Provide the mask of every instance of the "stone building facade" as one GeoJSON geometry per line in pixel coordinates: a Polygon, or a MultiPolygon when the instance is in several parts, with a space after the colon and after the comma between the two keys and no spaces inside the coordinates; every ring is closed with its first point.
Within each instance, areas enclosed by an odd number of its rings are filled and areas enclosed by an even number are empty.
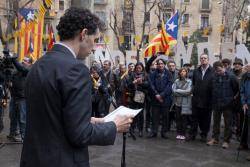
{"type": "MultiPolygon", "coordinates": [[[[141,43],[140,55],[141,61],[143,61],[142,54],[147,42],[151,40],[153,36],[157,34],[158,30],[158,25],[161,21],[161,19],[167,20],[172,15],[175,10],[179,10],[182,14],[180,20],[178,39],[178,44],[174,49],[175,54],[174,58],[179,66],[190,61],[190,58],[192,50],[192,44],[185,48],[183,41],[183,36],[187,36],[188,39],[195,31],[199,30],[204,31],[203,37],[205,42],[198,44],[198,55],[205,51],[204,50],[208,50],[208,53],[212,61],[219,59],[213,55],[219,55],[221,51],[221,42],[220,27],[222,23],[222,5],[216,0],[165,0],[161,1],[164,5],[160,9],[159,4],[160,0],[122,0],[118,1],[110,0],[104,0],[106,3],[106,8],[102,8],[106,10],[106,15],[110,16],[111,12],[115,12],[117,15],[119,34],[121,41],[126,49],[128,62],[134,61],[137,54],[137,49],[141,43]],[[146,21],[144,26],[144,16],[146,21]],[[143,27],[145,28],[143,34],[143,27]]],[[[118,50],[117,43],[117,39],[108,25],[108,33],[107,35],[109,39],[108,46],[112,51],[118,50]]],[[[108,22],[113,22],[112,18],[108,17],[108,22]]],[[[100,8],[95,5],[94,8],[99,10],[100,8]]],[[[101,2],[102,0],[96,0],[101,2]]]]}

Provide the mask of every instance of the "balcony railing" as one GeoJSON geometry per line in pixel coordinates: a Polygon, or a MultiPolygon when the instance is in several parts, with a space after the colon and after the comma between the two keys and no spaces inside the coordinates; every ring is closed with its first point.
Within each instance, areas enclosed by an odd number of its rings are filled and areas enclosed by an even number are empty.
{"type": "Polygon", "coordinates": [[[212,31],[212,26],[210,25],[206,26],[200,26],[199,30],[200,28],[200,31],[202,31],[203,35],[210,35],[212,31]]]}

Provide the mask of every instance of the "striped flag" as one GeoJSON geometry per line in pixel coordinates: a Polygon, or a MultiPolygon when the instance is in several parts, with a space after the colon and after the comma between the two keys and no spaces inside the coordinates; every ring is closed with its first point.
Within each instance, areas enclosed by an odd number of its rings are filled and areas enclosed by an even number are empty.
{"type": "Polygon", "coordinates": [[[36,18],[36,21],[31,22],[26,20],[27,19],[22,19],[21,23],[21,29],[19,37],[20,49],[20,55],[19,57],[21,62],[25,56],[32,57],[35,61],[39,58],[41,57],[42,51],[42,38],[43,34],[44,18],[44,14],[40,14],[39,17],[36,18]]]}
{"type": "Polygon", "coordinates": [[[156,54],[161,52],[165,53],[169,51],[168,36],[167,36],[163,20],[162,23],[162,29],[151,41],[149,45],[145,50],[144,52],[144,56],[145,58],[150,57],[156,54]]]}
{"type": "Polygon", "coordinates": [[[53,46],[56,41],[55,42],[55,38],[52,25],[51,24],[48,28],[48,30],[49,36],[47,49],[48,51],[52,49],[53,46]]]}
{"type": "Polygon", "coordinates": [[[45,3],[48,8],[52,5],[53,1],[51,0],[45,0],[45,3]]]}
{"type": "Polygon", "coordinates": [[[178,31],[178,27],[179,13],[177,10],[175,13],[167,22],[164,29],[163,30],[164,35],[166,36],[166,40],[167,40],[170,46],[176,45],[177,43],[178,31]]]}
{"type": "Polygon", "coordinates": [[[148,46],[145,50],[144,52],[144,56],[145,58],[150,57],[158,53],[163,51],[162,42],[162,34],[160,33],[154,37],[148,46]]]}

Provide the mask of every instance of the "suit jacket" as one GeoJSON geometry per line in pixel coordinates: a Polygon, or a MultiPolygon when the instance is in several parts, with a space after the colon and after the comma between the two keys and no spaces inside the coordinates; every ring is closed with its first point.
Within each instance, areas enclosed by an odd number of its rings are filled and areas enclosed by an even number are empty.
{"type": "Polygon", "coordinates": [[[48,52],[39,60],[32,67],[27,77],[26,88],[25,92],[27,99],[27,118],[26,131],[21,158],[20,167],[89,167],[88,145],[110,145],[114,143],[116,135],[116,125],[112,122],[101,124],[90,124],[92,107],[91,104],[91,92],[92,84],[88,68],[81,62],[74,58],[73,54],[65,47],[59,44],[55,44],[52,51],[48,52]]]}
{"type": "Polygon", "coordinates": [[[204,76],[202,79],[202,73],[201,66],[194,70],[193,75],[192,81],[193,87],[193,92],[192,105],[193,107],[206,108],[211,109],[212,107],[212,90],[211,92],[212,86],[212,80],[214,73],[212,68],[210,65],[209,67],[206,71],[204,76]]]}

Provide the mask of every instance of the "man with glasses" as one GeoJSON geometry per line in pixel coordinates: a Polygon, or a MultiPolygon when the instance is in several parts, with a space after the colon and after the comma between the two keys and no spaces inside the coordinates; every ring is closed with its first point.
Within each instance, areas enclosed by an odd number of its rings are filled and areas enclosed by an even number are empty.
{"type": "Polygon", "coordinates": [[[210,129],[211,115],[211,84],[213,73],[212,67],[209,64],[209,58],[207,54],[203,53],[200,57],[200,66],[196,69],[194,70],[193,75],[192,81],[193,83],[193,88],[192,109],[192,126],[191,135],[188,139],[193,141],[196,137],[198,130],[199,126],[201,141],[205,143],[207,139],[207,135],[210,129]]]}

